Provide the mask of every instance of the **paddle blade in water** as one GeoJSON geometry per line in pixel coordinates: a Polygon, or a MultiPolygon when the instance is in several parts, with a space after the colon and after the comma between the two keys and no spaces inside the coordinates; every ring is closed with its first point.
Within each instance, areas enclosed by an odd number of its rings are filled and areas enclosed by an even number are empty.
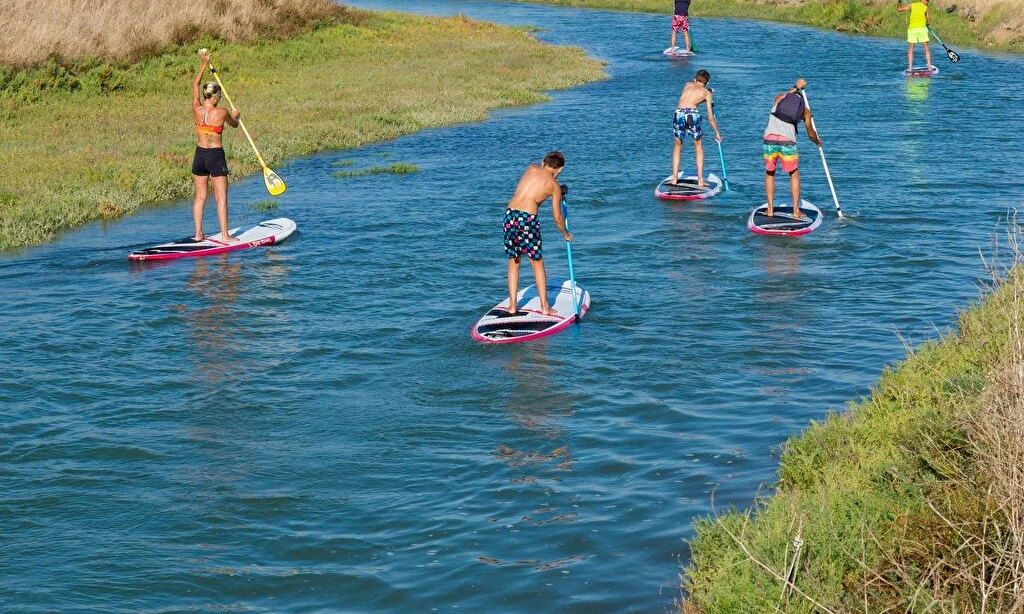
{"type": "Polygon", "coordinates": [[[263,173],[266,187],[269,193],[273,196],[278,196],[284,193],[286,189],[286,186],[283,180],[273,171],[267,167],[263,167],[263,173]]]}

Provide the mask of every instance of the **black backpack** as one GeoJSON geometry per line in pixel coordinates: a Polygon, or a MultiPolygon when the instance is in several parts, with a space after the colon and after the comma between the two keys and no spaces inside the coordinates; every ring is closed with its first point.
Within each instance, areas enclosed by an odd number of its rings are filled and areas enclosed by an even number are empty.
{"type": "Polygon", "coordinates": [[[794,93],[787,93],[777,104],[773,115],[782,121],[796,126],[803,119],[805,106],[804,99],[800,94],[794,93]]]}

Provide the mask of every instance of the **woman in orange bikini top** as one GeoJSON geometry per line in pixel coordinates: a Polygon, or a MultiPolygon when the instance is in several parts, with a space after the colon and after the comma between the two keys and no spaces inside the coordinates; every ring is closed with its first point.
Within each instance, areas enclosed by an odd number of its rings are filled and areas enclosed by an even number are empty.
{"type": "Polygon", "coordinates": [[[195,198],[193,206],[195,229],[194,240],[199,241],[206,239],[202,227],[204,207],[211,183],[212,184],[220,224],[221,234],[217,241],[224,243],[233,243],[238,241],[229,236],[227,211],[228,171],[222,141],[223,128],[225,124],[238,128],[239,111],[235,109],[230,112],[218,106],[221,96],[221,89],[217,83],[211,82],[200,87],[202,77],[210,63],[210,55],[200,51],[201,66],[193,82],[192,114],[198,141],[192,167],[192,173],[195,185],[195,198]]]}

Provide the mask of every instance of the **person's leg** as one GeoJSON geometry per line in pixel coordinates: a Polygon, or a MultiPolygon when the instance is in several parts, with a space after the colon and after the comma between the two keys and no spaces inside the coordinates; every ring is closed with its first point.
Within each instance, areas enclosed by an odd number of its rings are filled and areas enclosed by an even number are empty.
{"type": "Polygon", "coordinates": [[[703,169],[704,167],[704,154],[703,150],[702,139],[698,139],[694,141],[694,143],[698,180],[698,187],[706,187],[706,183],[704,179],[703,169]]]}
{"type": "MultiPolygon", "coordinates": [[[[676,41],[677,31],[673,22],[671,30],[671,36],[669,49],[674,49],[676,45],[676,41]]],[[[674,21],[674,16],[672,20],[674,21]]]]}
{"type": "Polygon", "coordinates": [[[227,243],[234,243],[239,240],[229,235],[227,194],[228,190],[227,176],[211,177],[213,186],[221,232],[221,241],[227,243]]]}
{"type": "Polygon", "coordinates": [[[685,50],[690,53],[691,49],[691,42],[689,30],[687,29],[683,31],[685,46],[685,50]]]}
{"type": "Polygon", "coordinates": [[[766,171],[765,180],[765,186],[767,205],[767,211],[766,213],[768,217],[772,217],[774,213],[773,210],[774,195],[775,189],[775,170],[770,171],[766,171]]]}
{"type": "Polygon", "coordinates": [[[801,213],[799,209],[800,201],[800,182],[798,169],[790,172],[790,179],[791,193],[793,201],[793,213],[794,217],[800,217],[801,213]]]}
{"type": "Polygon", "coordinates": [[[929,43],[927,42],[922,43],[924,51],[926,62],[926,66],[930,68],[932,67],[932,63],[929,45],[929,43]]]}
{"type": "Polygon", "coordinates": [[[510,299],[509,300],[509,306],[507,310],[510,313],[516,313],[517,309],[517,299],[519,276],[519,270],[521,259],[520,257],[508,258],[508,286],[510,299]]]}
{"type": "Polygon", "coordinates": [[[204,206],[208,193],[208,176],[193,175],[195,187],[195,197],[193,205],[193,213],[195,228],[195,233],[193,238],[198,241],[205,238],[202,228],[204,206]]]}
{"type": "Polygon", "coordinates": [[[673,152],[673,157],[672,174],[669,182],[672,186],[677,184],[682,147],[683,143],[679,137],[675,137],[675,142],[673,152]]]}
{"type": "Polygon", "coordinates": [[[914,47],[914,43],[908,43],[908,50],[907,55],[908,67],[908,71],[913,71],[914,47]]]}
{"type": "Polygon", "coordinates": [[[542,258],[536,260],[532,259],[530,261],[532,265],[542,313],[549,315],[553,313],[548,303],[546,288],[546,273],[544,267],[542,258]]]}

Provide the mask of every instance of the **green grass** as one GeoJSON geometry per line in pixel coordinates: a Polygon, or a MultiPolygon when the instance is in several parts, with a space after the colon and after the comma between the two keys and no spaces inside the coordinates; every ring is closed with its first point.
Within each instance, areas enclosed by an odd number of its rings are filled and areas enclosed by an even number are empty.
{"type": "MultiPolygon", "coordinates": [[[[755,0],[698,0],[691,5],[691,16],[752,19],[806,25],[853,34],[900,38],[906,35],[907,13],[896,13],[894,2],[880,2],[860,0],[808,0],[804,2],[762,2],[755,0]]],[[[1007,18],[1021,10],[1014,0],[1007,0],[995,5],[972,22],[959,12],[951,14],[944,10],[949,3],[942,5],[933,3],[931,13],[934,27],[947,45],[1024,53],[1024,32],[1018,31],[1012,37],[998,32],[1000,26],[1007,23],[1007,18]]],[[[518,2],[594,8],[671,15],[672,3],[668,0],[513,0],[518,2]]],[[[699,34],[700,26],[696,24],[693,29],[699,34]]],[[[936,43],[935,48],[942,54],[942,48],[936,43]]],[[[666,21],[666,38],[669,29],[666,21]]]]}
{"type": "MultiPolygon", "coordinates": [[[[324,150],[354,148],[428,128],[483,120],[495,108],[527,105],[547,100],[543,91],[570,87],[606,77],[602,65],[579,49],[542,44],[525,31],[465,19],[420,17],[391,13],[360,13],[356,22],[322,27],[288,40],[230,44],[209,39],[126,66],[83,61],[69,67],[53,61],[24,72],[0,68],[0,176],[4,178],[0,200],[0,250],[50,240],[62,229],[127,214],[145,205],[169,202],[192,194],[192,181],[189,170],[195,139],[189,114],[192,78],[198,66],[194,48],[205,46],[212,50],[223,81],[267,163],[288,181],[287,159],[324,150]]],[[[233,179],[259,171],[252,152],[240,131],[227,128],[224,141],[233,179]]]]}
{"type": "Polygon", "coordinates": [[[418,166],[412,164],[402,163],[394,163],[387,166],[376,166],[366,169],[347,171],[340,171],[333,174],[334,178],[349,178],[366,176],[380,174],[393,174],[397,175],[417,172],[420,170],[418,166]]]}
{"type": "Polygon", "coordinates": [[[279,206],[279,201],[273,198],[269,198],[249,204],[249,207],[254,210],[264,212],[276,210],[279,206]]]}
{"type": "MultiPolygon", "coordinates": [[[[991,398],[993,375],[1012,361],[1010,349],[1021,344],[1012,323],[1021,321],[1020,303],[1024,281],[1020,273],[981,303],[960,314],[957,332],[916,348],[903,363],[885,371],[867,399],[851,405],[843,414],[831,414],[786,443],[774,495],[764,497],[748,512],[733,511],[698,522],[684,582],[690,597],[682,612],[771,612],[780,604],[781,582],[751,560],[751,556],[781,574],[787,567],[798,526],[802,523],[802,562],[796,573],[796,586],[833,612],[981,612],[977,590],[953,572],[978,563],[969,549],[961,547],[974,531],[976,540],[991,549],[1001,521],[990,515],[991,499],[966,434],[983,398],[991,398]],[[954,531],[944,517],[958,524],[954,531]]],[[[796,594],[781,611],[799,613],[825,611],[796,594]]],[[[984,611],[1002,611],[993,597],[984,611]]]]}

